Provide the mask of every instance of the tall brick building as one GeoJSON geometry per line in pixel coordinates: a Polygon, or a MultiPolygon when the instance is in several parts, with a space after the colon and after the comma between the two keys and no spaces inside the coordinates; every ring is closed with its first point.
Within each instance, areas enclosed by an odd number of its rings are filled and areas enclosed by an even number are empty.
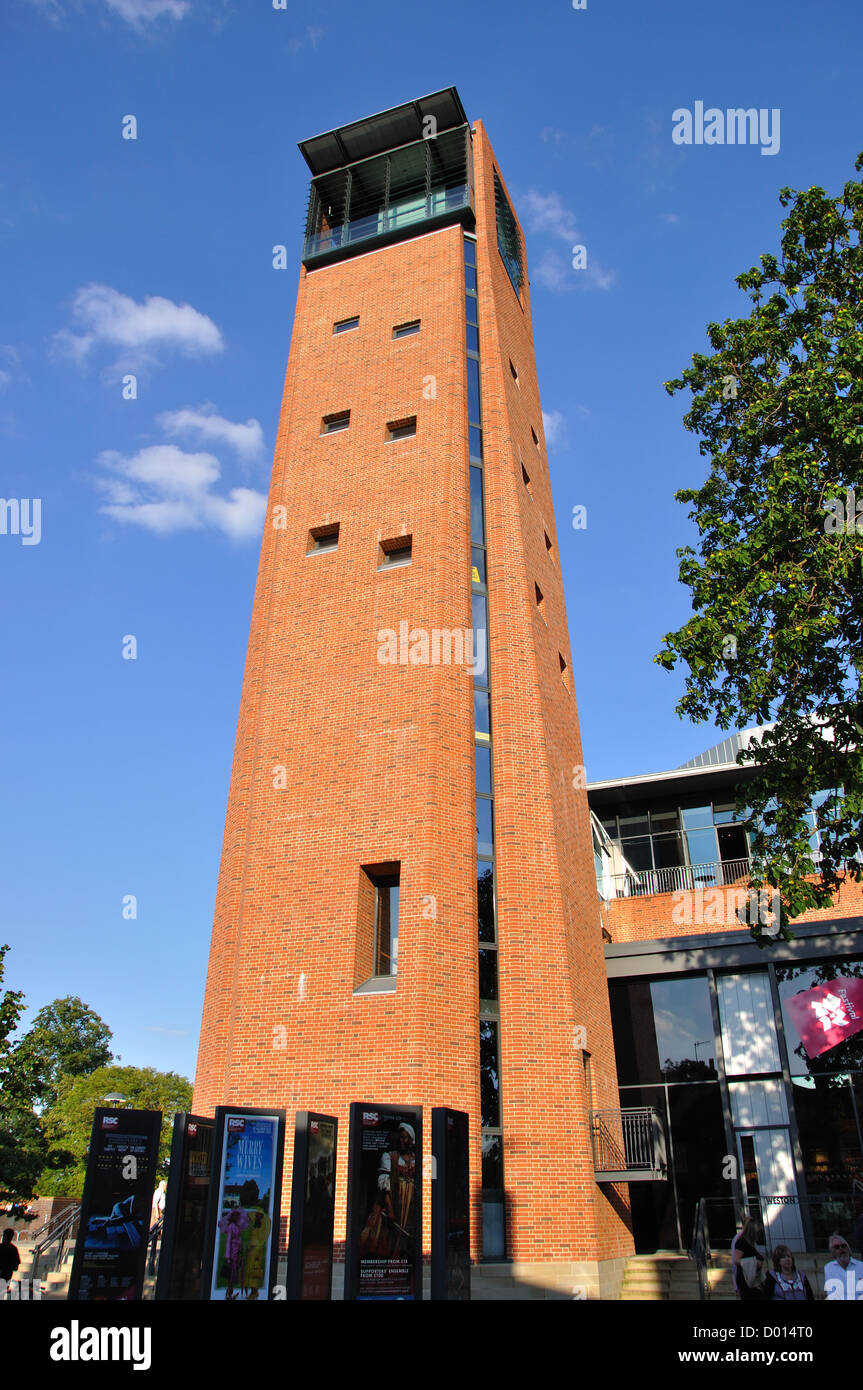
{"type": "MultiPolygon", "coordinates": [[[[226,1102],[338,1113],[345,1138],[351,1100],[454,1106],[470,1113],[474,1257],[513,1261],[528,1281],[556,1288],[573,1279],[594,1293],[613,1287],[631,1243],[626,1187],[598,1181],[591,1150],[591,1114],[619,1105],[580,737],[534,350],[524,240],[483,124],[470,125],[452,88],[303,142],[312,178],[307,227],[244,679],[208,973],[194,1103],[199,1114],[226,1102]]],[[[345,1164],[337,1188],[337,1239],[344,1237],[345,1164]]]]}

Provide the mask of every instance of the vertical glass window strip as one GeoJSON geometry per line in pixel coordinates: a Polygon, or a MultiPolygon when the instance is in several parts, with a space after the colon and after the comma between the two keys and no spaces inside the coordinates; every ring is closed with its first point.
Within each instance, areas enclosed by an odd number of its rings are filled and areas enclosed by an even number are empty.
{"type": "Polygon", "coordinates": [[[482,1186],[487,1195],[486,1214],[495,1212],[495,1221],[484,1222],[484,1253],[487,1259],[505,1256],[505,1235],[501,1219],[500,1195],[504,1185],[499,1073],[499,1024],[495,1016],[499,991],[494,882],[494,812],[491,751],[487,579],[483,465],[482,410],[477,297],[476,242],[464,236],[467,371],[471,542],[472,617],[474,637],[476,820],[479,997],[481,1004],[480,1031],[480,1079],[482,1122],[482,1186]]]}

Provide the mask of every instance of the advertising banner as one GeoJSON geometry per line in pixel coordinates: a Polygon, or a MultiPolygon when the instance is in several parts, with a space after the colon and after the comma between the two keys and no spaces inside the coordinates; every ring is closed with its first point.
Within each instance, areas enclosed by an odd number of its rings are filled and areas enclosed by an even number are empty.
{"type": "Polygon", "coordinates": [[[423,1297],[422,1274],[422,1108],[418,1107],[352,1103],[350,1110],[350,1129],[348,1183],[348,1214],[345,1277],[345,1298],[361,1300],[419,1300],[423,1297]]]}
{"type": "Polygon", "coordinates": [[[287,1299],[308,1300],[327,1300],[331,1298],[337,1138],[338,1122],[335,1117],[299,1111],[296,1115],[287,1286],[287,1299]]]}
{"type": "Polygon", "coordinates": [[[214,1120],[180,1112],[175,1118],[156,1291],[156,1299],[183,1300],[200,1299],[206,1215],[209,1197],[214,1120]]]}
{"type": "Polygon", "coordinates": [[[68,1296],[69,1300],[88,1301],[136,1300],[142,1298],[153,1191],[155,1182],[162,1117],[160,1110],[95,1109],[79,1225],[68,1296]]]}
{"type": "Polygon", "coordinates": [[[466,1113],[436,1106],[432,1111],[432,1220],[431,1297],[436,1300],[465,1301],[470,1300],[470,1241],[469,1118],[466,1113]]]}
{"type": "Polygon", "coordinates": [[[845,1041],[863,1028],[863,979],[838,977],[823,984],[791,996],[785,1002],[785,1006],[799,1034],[807,1054],[810,1058],[818,1056],[845,1041]]]}
{"type": "Polygon", "coordinates": [[[218,1301],[267,1301],[276,1274],[285,1125],[285,1112],[238,1107],[216,1107],[210,1201],[208,1206],[202,1298],[218,1301]]]}

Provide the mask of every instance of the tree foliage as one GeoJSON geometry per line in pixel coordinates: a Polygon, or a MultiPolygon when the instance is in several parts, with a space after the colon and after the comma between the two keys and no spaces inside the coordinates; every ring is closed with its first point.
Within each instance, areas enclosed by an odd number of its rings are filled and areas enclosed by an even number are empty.
{"type": "Polygon", "coordinates": [[[113,1065],[101,1067],[84,1076],[61,1078],[57,1102],[44,1116],[48,1144],[47,1165],[40,1180],[41,1195],[81,1196],[95,1107],[102,1105],[107,1094],[122,1094],[130,1109],[157,1109],[163,1112],[162,1130],[159,1153],[159,1170],[165,1172],[170,1152],[173,1116],[176,1112],[190,1110],[193,1089],[189,1081],[173,1072],[161,1072],[155,1069],[113,1065]]]}
{"type": "MultiPolygon", "coordinates": [[[[32,1109],[30,1088],[25,1074],[14,1063],[14,1045],[11,1040],[25,1007],[23,991],[4,990],[0,996],[0,1200],[7,1202],[30,1198],[35,1194],[35,1184],[44,1163],[45,1145],[39,1122],[32,1109]]],[[[4,959],[9,947],[5,945],[0,948],[0,985],[4,977],[4,959]]]]}
{"type": "Polygon", "coordinates": [[[753,887],[768,884],[780,890],[783,935],[790,936],[788,921],[807,909],[828,906],[845,876],[863,877],[859,856],[863,795],[863,252],[863,183],[850,179],[839,198],[830,198],[822,188],[782,189],[779,201],[790,211],[782,224],[780,255],[762,254],[759,265],[736,278],[753,303],[748,316],[707,325],[712,355],[697,353],[682,377],[665,384],[669,395],[688,387],[692,401],[683,425],[700,438],[699,450],[711,463],[704,485],[676,492],[698,527],[698,546],[678,550],[680,580],[691,589],[693,615],[682,628],[667,635],[656,661],[670,670],[680,661],[689,669],[677,711],[697,722],[712,718],[721,729],[773,724],[738,760],[755,768],[739,797],[751,814],[753,887]],[[821,882],[814,882],[807,812],[815,795],[829,792],[819,809],[821,882]],[[862,500],[858,533],[855,494],[862,500]]]}
{"type": "Polygon", "coordinates": [[[113,1057],[109,1044],[113,1035],[103,1020],[78,997],[68,996],[57,1000],[39,1010],[30,1027],[14,1049],[13,1060],[32,1081],[34,1099],[49,1107],[56,1102],[60,1078],[85,1075],[111,1062],[113,1057]]]}

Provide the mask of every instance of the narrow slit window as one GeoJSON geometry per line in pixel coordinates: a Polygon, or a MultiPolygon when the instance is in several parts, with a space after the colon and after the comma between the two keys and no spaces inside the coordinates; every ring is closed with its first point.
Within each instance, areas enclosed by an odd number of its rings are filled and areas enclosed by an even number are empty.
{"type": "Polygon", "coordinates": [[[559,652],[559,660],[561,676],[563,683],[567,690],[571,690],[571,684],[568,667],[566,662],[562,655],[559,652]]]}
{"type": "Polygon", "coordinates": [[[335,523],[311,528],[308,535],[307,555],[325,551],[330,551],[338,548],[340,524],[335,523]]]}
{"type": "Polygon", "coordinates": [[[509,367],[510,373],[512,377],[516,384],[519,384],[519,377],[517,369],[511,359],[509,361],[509,367]]]}
{"type": "Polygon", "coordinates": [[[333,334],[336,334],[350,331],[359,327],[359,316],[355,316],[344,320],[335,322],[333,326],[333,334]]]}
{"type": "Polygon", "coordinates": [[[419,333],[421,328],[421,320],[417,320],[411,321],[394,326],[392,333],[394,339],[404,338],[419,333]]]}
{"type": "Polygon", "coordinates": [[[350,410],[323,416],[321,434],[330,434],[348,429],[350,424],[350,410]]]}
{"type": "Polygon", "coordinates": [[[544,531],[544,539],[547,552],[551,559],[554,555],[552,542],[546,530],[544,531]]]}
{"type": "Polygon", "coordinates": [[[536,432],[531,425],[531,434],[533,442],[537,449],[539,449],[539,438],[536,432]]]}
{"type": "Polygon", "coordinates": [[[414,437],[416,434],[416,417],[411,417],[402,420],[389,422],[387,426],[388,437],[389,441],[396,441],[414,437]]]}
{"type": "Polygon", "coordinates": [[[408,565],[412,563],[412,536],[408,535],[382,540],[379,544],[379,570],[408,565]]]}
{"type": "Polygon", "coordinates": [[[543,621],[546,621],[545,608],[545,601],[543,593],[538,585],[534,584],[536,604],[543,621]]]}
{"type": "Polygon", "coordinates": [[[531,492],[531,479],[525,468],[523,462],[521,465],[521,471],[524,484],[528,491],[531,492]]]}

